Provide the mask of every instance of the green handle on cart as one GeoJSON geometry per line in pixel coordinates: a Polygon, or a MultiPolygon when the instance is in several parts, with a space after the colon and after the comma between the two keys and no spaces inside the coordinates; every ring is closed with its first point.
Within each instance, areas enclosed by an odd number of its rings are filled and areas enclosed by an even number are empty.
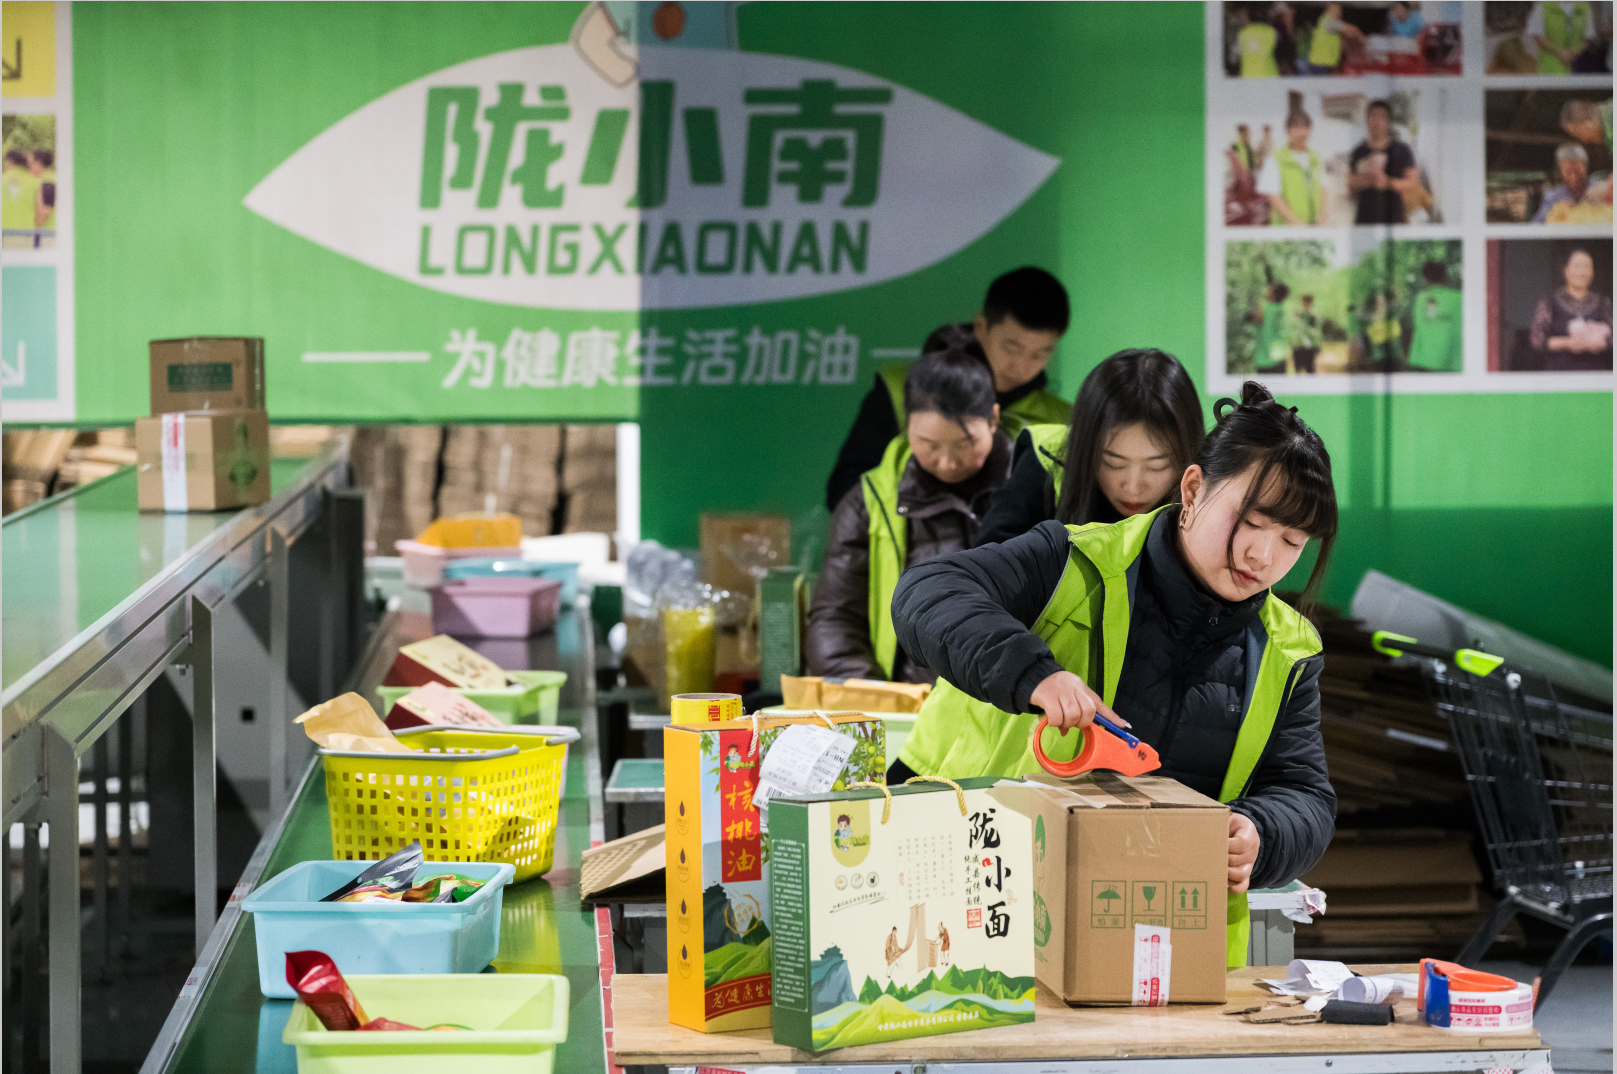
{"type": "Polygon", "coordinates": [[[1372,646],[1376,651],[1388,656],[1399,657],[1410,654],[1437,659],[1450,660],[1463,670],[1479,676],[1486,676],[1504,663],[1503,658],[1474,649],[1464,648],[1451,651],[1421,644],[1414,638],[1387,631],[1377,631],[1372,634],[1372,646]],[[1395,647],[1388,642],[1398,643],[1395,647]]]}

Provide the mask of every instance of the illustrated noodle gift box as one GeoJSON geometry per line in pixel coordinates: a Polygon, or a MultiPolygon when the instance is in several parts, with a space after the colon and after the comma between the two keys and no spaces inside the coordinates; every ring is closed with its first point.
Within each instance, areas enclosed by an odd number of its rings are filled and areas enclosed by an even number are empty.
{"type": "Polygon", "coordinates": [[[771,898],[777,924],[774,939],[773,1040],[811,1052],[1034,1021],[1034,897],[1030,823],[991,778],[892,787],[890,802],[879,789],[787,799],[771,803],[771,898]]]}
{"type": "Polygon", "coordinates": [[[704,1032],[764,1027],[770,1025],[772,928],[769,888],[773,844],[758,802],[775,795],[838,789],[854,782],[881,780],[885,771],[885,734],[883,721],[858,713],[831,713],[825,715],[762,717],[718,724],[670,726],[664,731],[669,1021],[704,1032]]]}

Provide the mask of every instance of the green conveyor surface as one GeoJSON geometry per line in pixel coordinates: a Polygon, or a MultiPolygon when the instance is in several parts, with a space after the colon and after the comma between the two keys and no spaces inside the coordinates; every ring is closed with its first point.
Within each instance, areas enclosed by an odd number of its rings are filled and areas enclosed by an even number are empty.
{"type": "MultiPolygon", "coordinates": [[[[493,972],[565,974],[570,981],[568,1040],[557,1048],[555,1071],[603,1071],[605,1066],[595,914],[581,907],[579,896],[579,860],[589,841],[589,809],[584,772],[586,753],[575,744],[569,751],[553,870],[546,876],[510,886],[505,890],[498,957],[493,972]]],[[[170,1070],[203,1074],[290,1074],[296,1071],[295,1050],[280,1040],[294,1001],[263,998],[259,990],[255,932],[251,914],[246,913],[230,939],[170,1070]]],[[[300,861],[332,858],[322,767],[317,763],[293,800],[285,827],[258,884],[262,884],[300,861]]],[[[562,711],[558,722],[578,726],[578,710],[562,711]]]]}
{"type": "MultiPolygon", "coordinates": [[[[46,660],[215,531],[230,524],[240,512],[142,513],[137,508],[135,467],[126,469],[13,514],[0,525],[0,586],[4,595],[0,612],[5,640],[0,656],[0,687],[7,688],[46,660]]],[[[294,483],[310,459],[292,458],[271,460],[271,495],[294,483]]]]}

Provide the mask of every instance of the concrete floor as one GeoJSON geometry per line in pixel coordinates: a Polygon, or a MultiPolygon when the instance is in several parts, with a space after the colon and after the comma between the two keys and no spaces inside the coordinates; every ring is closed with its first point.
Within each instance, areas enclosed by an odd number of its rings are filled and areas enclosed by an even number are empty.
{"type": "MultiPolygon", "coordinates": [[[[1535,1016],[1535,1023],[1544,1041],[1552,1047],[1552,1065],[1556,1074],[1580,1074],[1613,1071],[1613,967],[1609,965],[1577,964],[1568,969],[1555,986],[1555,990],[1535,1016]]],[[[1538,965],[1515,961],[1490,961],[1480,964],[1480,969],[1530,982],[1538,972],[1538,965]]]]}

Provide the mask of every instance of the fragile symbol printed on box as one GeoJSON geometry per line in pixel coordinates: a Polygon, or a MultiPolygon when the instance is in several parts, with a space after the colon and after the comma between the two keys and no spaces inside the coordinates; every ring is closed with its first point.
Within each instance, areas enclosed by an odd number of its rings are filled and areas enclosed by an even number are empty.
{"type": "Polygon", "coordinates": [[[1207,905],[1207,886],[1205,881],[1175,881],[1172,886],[1169,911],[1172,918],[1172,929],[1205,929],[1207,925],[1206,909],[1207,905]]]}
{"type": "Polygon", "coordinates": [[[1147,880],[1132,882],[1131,891],[1133,908],[1130,923],[1167,927],[1168,885],[1162,881],[1147,880]]]}
{"type": "Polygon", "coordinates": [[[1120,880],[1096,880],[1091,882],[1091,928],[1123,929],[1126,924],[1126,900],[1127,884],[1120,880]]]}

